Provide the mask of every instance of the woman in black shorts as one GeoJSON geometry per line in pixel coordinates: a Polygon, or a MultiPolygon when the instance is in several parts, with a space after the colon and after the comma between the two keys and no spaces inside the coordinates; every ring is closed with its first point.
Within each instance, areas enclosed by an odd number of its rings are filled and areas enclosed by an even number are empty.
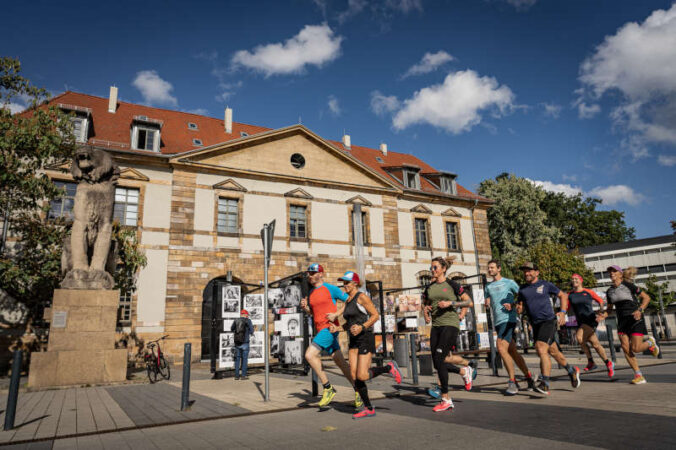
{"type": "Polygon", "coordinates": [[[604,348],[600,343],[595,332],[599,321],[603,319],[603,300],[593,290],[583,288],[583,279],[581,275],[574,273],[571,277],[571,282],[573,290],[568,293],[569,304],[572,308],[578,325],[576,336],[577,340],[588,359],[588,363],[583,371],[588,372],[597,368],[595,364],[589,348],[587,342],[591,344],[603,361],[607,369],[609,377],[614,376],[614,365],[612,361],[607,358],[604,348]],[[601,310],[597,315],[594,311],[592,305],[594,300],[601,306],[601,310]]]}
{"type": "MultiPolygon", "coordinates": [[[[355,381],[355,389],[366,407],[361,411],[354,414],[352,419],[357,419],[375,416],[375,411],[369,399],[367,386],[365,382],[384,373],[388,373],[392,375],[397,383],[401,383],[401,375],[394,360],[382,367],[371,367],[372,357],[375,350],[375,337],[372,330],[372,326],[379,318],[379,314],[369,296],[358,290],[361,285],[360,277],[354,272],[348,271],[337,280],[342,281],[348,298],[341,310],[337,312],[336,316],[342,314],[346,322],[341,328],[349,332],[349,347],[348,354],[350,370],[355,381]]],[[[340,326],[330,325],[330,333],[340,331],[340,326]]],[[[330,320],[335,319],[329,315],[330,320]]]]}
{"type": "Polygon", "coordinates": [[[603,316],[604,320],[611,311],[615,308],[618,325],[618,332],[625,357],[634,372],[634,377],[630,383],[635,384],[645,384],[646,381],[641,372],[635,355],[649,349],[654,357],[659,356],[659,349],[654,338],[648,335],[643,314],[650,301],[650,297],[632,282],[637,270],[634,266],[624,270],[616,264],[607,268],[612,282],[611,287],[607,290],[606,297],[608,304],[607,312],[603,316]]]}

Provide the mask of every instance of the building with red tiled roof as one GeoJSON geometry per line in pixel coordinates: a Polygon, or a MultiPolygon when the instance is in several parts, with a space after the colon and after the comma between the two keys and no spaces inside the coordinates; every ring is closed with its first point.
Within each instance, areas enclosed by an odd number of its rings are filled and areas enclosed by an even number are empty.
{"type": "MultiPolygon", "coordinates": [[[[385,289],[418,286],[427,276],[432,256],[455,256],[452,272],[458,275],[474,275],[491,257],[486,215],[491,202],[456,183],[457,174],[440,171],[410,154],[352,145],[348,135],[341,141],[326,140],[300,124],[278,129],[234,122],[232,109],[225,109],[223,119],[117,101],[117,89],[112,87],[110,99],[67,91],[47,102],[72,113],[77,141],[109,152],[122,170],[116,191],[115,218],[125,226],[134,227],[149,263],[139,274],[137,291],[129,298],[121,298],[119,327],[148,338],[168,333],[166,353],[180,359],[184,341],[193,342],[195,354],[206,358],[219,351],[214,333],[221,333],[228,316],[218,290],[224,277],[256,286],[263,278],[263,251],[259,232],[264,224],[276,220],[270,269],[270,281],[303,271],[312,262],[323,264],[327,280],[334,280],[346,270],[357,270],[363,279],[382,282],[385,289]],[[211,327],[217,318],[220,332],[211,327]]],[[[53,180],[66,186],[67,198],[75,190],[67,162],[46,171],[53,180]]],[[[72,198],[52,204],[51,216],[69,215],[72,198]]],[[[230,363],[220,361],[222,369],[230,363]]],[[[244,285],[242,292],[253,289],[244,285]]]]}

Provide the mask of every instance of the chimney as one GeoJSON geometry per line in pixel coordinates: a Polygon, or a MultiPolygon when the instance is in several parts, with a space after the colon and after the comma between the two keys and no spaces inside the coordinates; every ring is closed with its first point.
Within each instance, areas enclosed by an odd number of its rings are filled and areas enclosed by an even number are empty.
{"type": "Polygon", "coordinates": [[[388,148],[386,143],[381,143],[380,145],[380,149],[381,153],[385,156],[387,156],[388,148]]]}
{"type": "Polygon", "coordinates": [[[108,112],[113,113],[115,113],[117,108],[118,88],[114,86],[111,86],[110,89],[109,99],[108,112]]]}
{"type": "Polygon", "coordinates": [[[348,149],[352,148],[351,147],[351,140],[350,135],[346,134],[344,134],[342,140],[343,145],[348,149]]]}
{"type": "Polygon", "coordinates": [[[229,134],[233,133],[232,132],[232,109],[228,107],[226,107],[225,112],[225,117],[224,121],[225,127],[225,132],[229,134]]]}

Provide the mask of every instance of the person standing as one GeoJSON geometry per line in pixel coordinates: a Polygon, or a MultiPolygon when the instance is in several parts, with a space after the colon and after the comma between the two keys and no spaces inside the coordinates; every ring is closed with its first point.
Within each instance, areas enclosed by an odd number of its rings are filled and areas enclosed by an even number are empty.
{"type": "MultiPolygon", "coordinates": [[[[356,391],[366,407],[361,411],[354,414],[352,419],[358,419],[375,416],[375,410],[370,401],[367,387],[365,382],[382,374],[389,373],[395,380],[397,384],[401,383],[401,376],[396,362],[392,361],[381,367],[371,367],[373,353],[375,353],[375,338],[372,327],[380,317],[370,297],[364,293],[359,291],[361,281],[357,273],[348,270],[338,281],[342,281],[348,297],[343,307],[336,314],[342,314],[346,323],[341,327],[331,324],[329,330],[333,333],[342,329],[349,332],[349,348],[348,352],[349,364],[356,391]]],[[[336,315],[328,314],[329,320],[335,319],[336,315]]]]}
{"type": "MultiPolygon", "coordinates": [[[[339,332],[330,332],[330,325],[339,326],[337,319],[329,320],[328,315],[337,313],[336,300],[346,301],[349,296],[339,288],[323,281],[324,268],[316,263],[312,263],[307,270],[308,279],[311,286],[308,298],[303,298],[300,303],[301,307],[307,314],[311,314],[314,323],[315,335],[305,354],[306,359],[319,378],[323,386],[323,394],[318,406],[323,407],[328,405],[336,395],[336,390],[329,381],[328,377],[322,366],[321,354],[324,350],[330,355],[354,388],[354,382],[350,369],[341,352],[338,337],[339,332]]],[[[359,407],[362,403],[357,393],[355,393],[355,406],[359,407]]]]}
{"type": "Polygon", "coordinates": [[[231,325],[231,331],[234,332],[234,348],[235,380],[247,380],[248,378],[247,374],[248,360],[250,338],[253,334],[254,330],[252,322],[249,318],[249,314],[246,309],[242,309],[239,318],[235,319],[231,325]],[[240,376],[240,369],[241,371],[241,379],[240,376]]]}
{"type": "Polygon", "coordinates": [[[581,384],[579,368],[568,364],[566,359],[554,341],[558,323],[562,327],[565,323],[566,312],[568,307],[568,296],[552,283],[539,279],[539,269],[533,262],[526,262],[520,266],[526,282],[519,290],[517,306],[517,312],[522,314],[524,306],[533,329],[533,334],[536,350],[540,359],[541,377],[535,386],[535,390],[549,396],[549,385],[551,369],[551,363],[550,354],[568,373],[572,387],[577,388],[581,384]],[[561,303],[561,311],[555,315],[550,296],[557,296],[561,303]]]}
{"type": "Polygon", "coordinates": [[[434,407],[434,412],[446,411],[454,407],[453,403],[448,394],[448,372],[451,371],[463,375],[466,390],[471,390],[473,370],[467,361],[451,353],[452,347],[456,344],[459,332],[459,319],[458,309],[472,307],[472,302],[469,296],[459,284],[446,278],[446,273],[452,262],[451,258],[436,257],[431,261],[432,282],[425,290],[423,294],[424,307],[423,311],[426,323],[432,323],[430,342],[433,363],[438,375],[441,395],[441,402],[434,407]],[[464,362],[466,366],[459,368],[454,364],[464,362]]]}
{"type": "Polygon", "coordinates": [[[618,334],[620,338],[622,349],[626,359],[634,372],[634,377],[630,383],[634,384],[643,384],[647,382],[641,372],[635,354],[649,350],[654,357],[659,357],[659,349],[654,338],[648,335],[644,317],[644,312],[650,301],[648,294],[632,283],[637,270],[634,266],[624,269],[616,265],[607,267],[612,283],[611,287],[607,291],[606,296],[608,303],[608,308],[602,318],[608,317],[609,313],[615,310],[618,324],[618,334]]]}
{"type": "Polygon", "coordinates": [[[490,306],[493,313],[494,326],[497,334],[497,348],[509,376],[509,380],[505,395],[516,395],[519,389],[515,379],[514,362],[527,378],[528,386],[534,389],[534,381],[523,358],[517,349],[514,334],[517,322],[517,315],[515,303],[520,288],[515,281],[502,277],[501,272],[501,263],[495,259],[488,262],[487,272],[495,280],[486,286],[486,306],[490,306]]]}
{"type": "Polygon", "coordinates": [[[591,352],[587,344],[588,341],[602,359],[610,377],[614,376],[614,363],[607,358],[604,348],[600,343],[596,334],[596,328],[600,320],[603,320],[603,300],[594,291],[584,288],[582,275],[574,274],[570,277],[573,290],[568,293],[569,301],[578,325],[576,333],[576,338],[582,349],[588,359],[588,363],[584,370],[586,372],[596,369],[597,367],[594,362],[591,352]],[[592,306],[594,300],[602,307],[598,315],[595,313],[592,306]]]}

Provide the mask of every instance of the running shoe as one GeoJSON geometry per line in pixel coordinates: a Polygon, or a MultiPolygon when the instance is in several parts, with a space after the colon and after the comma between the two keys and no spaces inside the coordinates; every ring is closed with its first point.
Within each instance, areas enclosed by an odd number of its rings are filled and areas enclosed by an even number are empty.
{"type": "Polygon", "coordinates": [[[608,376],[612,378],[614,375],[614,364],[612,360],[608,360],[606,364],[607,369],[608,373],[608,376]]]}
{"type": "Polygon", "coordinates": [[[472,379],[475,380],[478,374],[478,364],[476,360],[470,360],[469,364],[472,368],[473,370],[472,379]]]}
{"type": "Polygon", "coordinates": [[[536,389],[536,385],[535,380],[531,377],[533,376],[528,376],[526,379],[528,385],[527,390],[528,391],[535,391],[536,389]]]}
{"type": "Polygon", "coordinates": [[[505,392],[505,395],[511,396],[516,395],[519,391],[518,387],[515,381],[510,380],[508,383],[508,386],[505,392]]]}
{"type": "Polygon", "coordinates": [[[598,368],[596,364],[592,361],[590,361],[586,367],[583,369],[585,373],[586,372],[592,371],[598,368]]]}
{"type": "Polygon", "coordinates": [[[465,372],[462,376],[464,380],[465,389],[469,392],[472,388],[473,380],[473,374],[474,370],[469,365],[464,367],[465,371],[465,372]]]}
{"type": "Polygon", "coordinates": [[[352,415],[352,418],[356,420],[357,419],[372,417],[376,416],[375,408],[370,409],[366,408],[363,409],[363,410],[359,412],[352,415]]]}
{"type": "Polygon", "coordinates": [[[658,357],[660,352],[659,347],[654,337],[648,335],[646,339],[650,342],[649,352],[650,351],[653,357],[658,357]]]}
{"type": "Polygon", "coordinates": [[[549,395],[549,384],[546,380],[542,379],[540,379],[534,386],[535,391],[545,395],[549,395]]]}
{"type": "Polygon", "coordinates": [[[387,364],[391,367],[390,368],[389,373],[392,375],[395,380],[397,384],[400,384],[402,380],[402,377],[397,364],[396,361],[393,360],[387,364]]]}
{"type": "Polygon", "coordinates": [[[438,385],[434,385],[433,387],[428,389],[427,392],[432,398],[437,399],[441,398],[441,391],[439,386],[438,385]]]}
{"type": "Polygon", "coordinates": [[[440,412],[448,410],[454,408],[454,407],[453,403],[451,399],[442,399],[442,401],[433,408],[434,413],[435,412],[440,412]]]}
{"type": "Polygon", "coordinates": [[[362,401],[358,392],[355,392],[355,398],[354,407],[357,408],[357,409],[362,407],[363,405],[363,401],[362,401]]]}
{"type": "Polygon", "coordinates": [[[334,387],[332,386],[329,388],[324,388],[322,398],[319,403],[319,407],[324,407],[328,405],[336,395],[336,391],[334,387]]]}
{"type": "Polygon", "coordinates": [[[573,372],[569,373],[570,381],[571,379],[571,384],[573,388],[577,388],[579,387],[581,383],[580,376],[580,370],[577,366],[573,366],[573,372]]]}
{"type": "Polygon", "coordinates": [[[637,375],[632,379],[631,383],[636,385],[641,384],[646,384],[647,382],[645,378],[641,375],[637,375]]]}

